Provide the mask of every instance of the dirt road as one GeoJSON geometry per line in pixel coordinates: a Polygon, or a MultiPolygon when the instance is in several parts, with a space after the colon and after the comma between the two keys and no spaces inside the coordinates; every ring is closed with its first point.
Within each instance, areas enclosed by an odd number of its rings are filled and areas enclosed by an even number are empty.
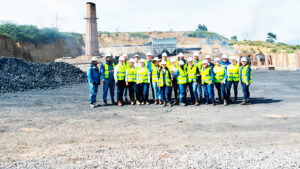
{"type": "MultiPolygon", "coordinates": [[[[69,88],[64,88],[48,90],[30,91],[16,93],[0,94],[0,168],[300,168],[300,72],[259,72],[255,71],[253,76],[254,82],[250,88],[252,100],[252,105],[243,106],[236,104],[225,107],[221,105],[214,106],[206,105],[181,107],[177,106],[164,108],[156,105],[142,106],[132,106],[128,105],[123,107],[109,106],[90,109],[88,102],[88,84],[83,84],[69,88]]],[[[102,90],[97,98],[102,101],[102,90]]],[[[240,98],[242,93],[240,88],[239,94],[240,98]]]]}

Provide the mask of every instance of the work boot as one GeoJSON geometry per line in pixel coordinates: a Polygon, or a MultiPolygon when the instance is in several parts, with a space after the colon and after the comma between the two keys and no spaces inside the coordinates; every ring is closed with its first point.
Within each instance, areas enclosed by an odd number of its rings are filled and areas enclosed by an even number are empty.
{"type": "Polygon", "coordinates": [[[105,100],[103,101],[105,106],[109,105],[107,104],[107,100],[105,100]]]}
{"type": "Polygon", "coordinates": [[[175,103],[173,104],[178,105],[179,104],[179,100],[177,99],[175,99],[175,103]]]}
{"type": "Polygon", "coordinates": [[[131,105],[134,105],[134,101],[131,101],[131,105]]]}
{"type": "Polygon", "coordinates": [[[146,105],[149,105],[150,104],[149,101],[146,101],[146,105]]]}
{"type": "Polygon", "coordinates": [[[117,105],[117,104],[113,99],[112,104],[113,105],[117,105]]]}
{"type": "Polygon", "coordinates": [[[142,102],[141,101],[141,105],[144,105],[146,103],[142,102]]]}
{"type": "Polygon", "coordinates": [[[138,101],[136,101],[137,106],[138,105],[140,105],[142,104],[138,101]]]}
{"type": "Polygon", "coordinates": [[[162,105],[163,104],[162,100],[159,100],[159,104],[162,105]]]}
{"type": "Polygon", "coordinates": [[[186,106],[186,104],[182,102],[180,102],[180,106],[186,106]]]}
{"type": "Polygon", "coordinates": [[[168,106],[171,107],[172,107],[172,105],[169,101],[168,103],[168,106]]]}
{"type": "Polygon", "coordinates": [[[94,104],[90,104],[91,109],[92,108],[95,108],[95,105],[94,104]]]}
{"type": "Polygon", "coordinates": [[[197,100],[195,103],[195,106],[198,106],[199,104],[199,102],[197,100]]]}
{"type": "Polygon", "coordinates": [[[223,104],[223,100],[221,99],[219,99],[219,104],[223,104]]]}
{"type": "Polygon", "coordinates": [[[163,105],[164,108],[166,106],[166,102],[164,102],[163,105]]]}
{"type": "Polygon", "coordinates": [[[118,106],[123,106],[123,105],[121,101],[119,101],[118,104],[118,106]]]}
{"type": "Polygon", "coordinates": [[[227,104],[227,100],[224,100],[224,106],[225,106],[229,105],[227,104]]]}
{"type": "Polygon", "coordinates": [[[243,99],[241,105],[246,105],[247,104],[245,99],[243,99]]]}
{"type": "Polygon", "coordinates": [[[156,106],[158,103],[158,101],[156,99],[154,103],[156,106]]]}
{"type": "Polygon", "coordinates": [[[125,103],[129,102],[128,101],[127,97],[126,99],[125,97],[125,103]]]}
{"type": "Polygon", "coordinates": [[[237,98],[235,96],[234,100],[235,104],[237,102],[237,98]]]}

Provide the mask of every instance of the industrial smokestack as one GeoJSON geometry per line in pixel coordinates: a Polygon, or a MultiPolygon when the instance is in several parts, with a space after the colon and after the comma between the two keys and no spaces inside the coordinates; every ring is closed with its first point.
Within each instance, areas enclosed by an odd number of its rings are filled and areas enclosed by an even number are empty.
{"type": "Polygon", "coordinates": [[[99,54],[99,50],[98,35],[97,22],[96,11],[96,7],[95,3],[89,2],[86,3],[87,7],[87,18],[85,18],[87,23],[86,26],[86,39],[85,54],[89,56],[98,56],[99,54]]]}

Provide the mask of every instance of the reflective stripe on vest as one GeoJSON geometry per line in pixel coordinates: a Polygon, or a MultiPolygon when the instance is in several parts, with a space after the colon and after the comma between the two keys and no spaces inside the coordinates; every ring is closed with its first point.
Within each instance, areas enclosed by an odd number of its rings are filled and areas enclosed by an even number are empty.
{"type": "Polygon", "coordinates": [[[138,75],[138,82],[141,83],[148,83],[148,70],[145,66],[142,71],[141,67],[140,69],[139,67],[137,73],[138,75]]]}
{"type": "Polygon", "coordinates": [[[130,82],[136,82],[136,80],[137,68],[133,68],[133,71],[132,68],[127,68],[128,74],[127,81],[130,82]]]}
{"type": "MultiPolygon", "coordinates": [[[[107,78],[109,77],[109,65],[105,63],[104,64],[104,77],[107,78]]],[[[115,66],[114,62],[113,64],[112,62],[113,68],[114,71],[115,66]]]]}
{"type": "Polygon", "coordinates": [[[186,84],[187,78],[185,70],[184,72],[179,66],[178,68],[179,72],[179,76],[177,78],[177,83],[180,84],[186,84]]]}
{"type": "Polygon", "coordinates": [[[205,83],[208,84],[212,82],[211,80],[210,69],[212,68],[208,67],[205,69],[202,68],[200,71],[201,77],[201,81],[203,85],[205,83]]]}
{"type": "Polygon", "coordinates": [[[117,65],[119,66],[119,71],[117,73],[117,80],[119,81],[120,80],[124,80],[125,79],[126,69],[125,65],[122,66],[121,64],[117,65]]]}
{"type": "Polygon", "coordinates": [[[158,74],[158,72],[160,68],[160,65],[158,68],[154,66],[152,66],[152,82],[157,82],[158,74]]]}
{"type": "Polygon", "coordinates": [[[239,81],[239,67],[236,63],[236,65],[230,65],[227,67],[228,81],[239,81]]]}
{"type": "Polygon", "coordinates": [[[214,82],[217,83],[221,83],[219,82],[223,81],[225,72],[224,69],[224,67],[222,66],[216,66],[213,68],[214,74],[214,82]]]}
{"type": "Polygon", "coordinates": [[[248,66],[250,65],[246,65],[246,66],[240,68],[240,72],[242,68],[243,69],[241,73],[242,73],[242,79],[243,83],[246,83],[247,81],[247,69],[250,68],[250,76],[249,83],[252,83],[252,69],[248,66]]]}
{"type": "Polygon", "coordinates": [[[196,82],[196,81],[197,75],[196,77],[197,73],[197,67],[195,66],[193,66],[191,70],[190,66],[188,66],[187,71],[188,76],[187,81],[188,82],[196,82]]]}
{"type": "MultiPolygon", "coordinates": [[[[171,86],[171,77],[169,76],[170,72],[167,70],[166,69],[165,76],[165,85],[167,86],[171,86]]],[[[164,86],[164,82],[163,71],[160,71],[159,82],[158,80],[159,87],[163,87],[164,86]]]]}

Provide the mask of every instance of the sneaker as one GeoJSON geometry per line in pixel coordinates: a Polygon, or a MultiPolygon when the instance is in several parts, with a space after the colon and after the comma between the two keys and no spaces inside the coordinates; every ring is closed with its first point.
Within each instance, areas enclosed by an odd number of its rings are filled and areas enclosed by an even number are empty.
{"type": "Polygon", "coordinates": [[[134,105],[134,101],[131,101],[131,105],[134,105]]]}
{"type": "Polygon", "coordinates": [[[138,101],[136,101],[137,106],[138,105],[140,105],[142,104],[138,101]]]}
{"type": "Polygon", "coordinates": [[[147,100],[146,103],[146,105],[149,105],[150,104],[147,100]]]}
{"type": "Polygon", "coordinates": [[[247,104],[251,104],[250,99],[247,99],[246,102],[247,104]]]}
{"type": "Polygon", "coordinates": [[[186,106],[186,104],[182,102],[180,102],[180,106],[186,106]]]}
{"type": "Polygon", "coordinates": [[[94,106],[96,107],[100,107],[101,105],[96,103],[95,101],[94,106]]]}
{"type": "Polygon", "coordinates": [[[91,109],[92,108],[95,108],[95,105],[94,104],[90,104],[91,109]]]}
{"type": "Polygon", "coordinates": [[[225,106],[229,105],[227,104],[227,100],[224,100],[224,106],[225,106]]]}
{"type": "Polygon", "coordinates": [[[246,103],[247,105],[246,100],[243,99],[242,103],[240,104],[242,105],[246,105],[246,103]]]}
{"type": "Polygon", "coordinates": [[[164,108],[166,106],[166,102],[164,102],[163,105],[164,108]]]}
{"type": "Polygon", "coordinates": [[[121,101],[119,101],[118,104],[118,106],[123,106],[123,105],[121,101]]]}
{"type": "Polygon", "coordinates": [[[195,103],[195,106],[198,106],[199,104],[199,102],[197,100],[195,103]]]}
{"type": "Polygon", "coordinates": [[[142,102],[141,101],[141,105],[144,105],[146,103],[142,102]]]}
{"type": "Polygon", "coordinates": [[[162,105],[163,104],[162,100],[159,100],[159,104],[162,105]]]}
{"type": "Polygon", "coordinates": [[[158,101],[156,99],[154,103],[156,106],[158,103],[158,101]]]}
{"type": "Polygon", "coordinates": [[[174,103],[176,105],[178,105],[179,102],[177,98],[174,103]]]}
{"type": "Polygon", "coordinates": [[[169,101],[167,105],[170,107],[172,107],[172,105],[169,101]]]}

